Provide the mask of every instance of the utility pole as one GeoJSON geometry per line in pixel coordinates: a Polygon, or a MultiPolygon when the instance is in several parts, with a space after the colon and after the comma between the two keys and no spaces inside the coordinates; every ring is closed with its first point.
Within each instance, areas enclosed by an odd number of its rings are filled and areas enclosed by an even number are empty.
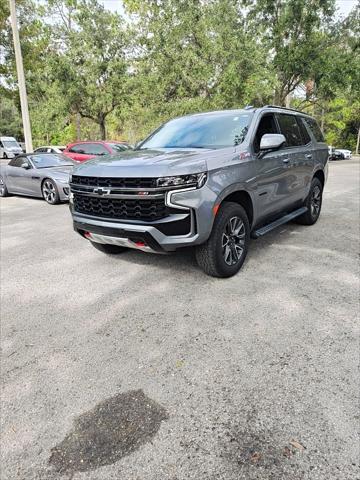
{"type": "Polygon", "coordinates": [[[23,66],[23,62],[20,44],[18,28],[17,24],[15,0],[9,0],[10,6],[11,23],[13,35],[13,39],[15,54],[17,74],[21,107],[23,126],[26,148],[27,153],[34,151],[33,150],[30,121],[29,114],[25,80],[23,66]]]}

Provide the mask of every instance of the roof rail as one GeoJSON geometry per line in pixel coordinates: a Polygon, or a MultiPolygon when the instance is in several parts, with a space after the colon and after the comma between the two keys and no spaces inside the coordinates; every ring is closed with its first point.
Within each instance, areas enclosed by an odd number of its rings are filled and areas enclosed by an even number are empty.
{"type": "Polygon", "coordinates": [[[276,105],[266,105],[262,108],[277,108],[285,110],[287,110],[308,115],[307,113],[299,110],[287,107],[280,106],[276,105]]]}

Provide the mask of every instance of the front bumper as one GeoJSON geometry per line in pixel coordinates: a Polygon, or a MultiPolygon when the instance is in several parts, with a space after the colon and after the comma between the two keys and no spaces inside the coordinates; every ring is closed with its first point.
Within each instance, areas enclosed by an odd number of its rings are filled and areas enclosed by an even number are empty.
{"type": "Polygon", "coordinates": [[[199,189],[188,189],[167,192],[166,204],[172,209],[172,214],[162,219],[153,222],[135,221],[94,217],[76,212],[72,204],[70,206],[72,213],[74,225],[74,230],[84,237],[92,241],[117,245],[160,253],[171,252],[183,247],[197,245],[206,241],[211,231],[213,220],[213,212],[212,208],[216,200],[216,194],[206,186],[199,189]]]}
{"type": "MultiPolygon", "coordinates": [[[[108,221],[103,221],[96,219],[85,218],[73,212],[74,229],[83,236],[89,240],[93,240],[88,233],[102,236],[100,243],[116,244],[114,239],[118,239],[118,245],[124,246],[122,240],[131,240],[134,245],[126,245],[133,248],[137,248],[136,244],[143,244],[150,247],[152,251],[158,252],[175,250],[180,247],[196,242],[198,234],[191,229],[187,235],[175,236],[163,234],[159,229],[159,223],[155,226],[147,224],[142,224],[108,221]],[[108,241],[105,240],[108,236],[108,241]]],[[[173,219],[173,222],[178,222],[179,220],[173,219]]],[[[95,237],[94,241],[98,241],[95,237]]]]}
{"type": "Polygon", "coordinates": [[[69,201],[70,189],[68,185],[57,182],[58,189],[60,198],[61,201],[65,202],[69,201]]]}

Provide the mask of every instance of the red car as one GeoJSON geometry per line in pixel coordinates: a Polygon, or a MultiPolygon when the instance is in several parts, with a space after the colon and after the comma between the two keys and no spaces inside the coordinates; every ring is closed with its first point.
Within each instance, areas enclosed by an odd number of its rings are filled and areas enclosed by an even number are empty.
{"type": "Polygon", "coordinates": [[[67,156],[76,161],[81,162],[94,158],[98,156],[110,154],[116,154],[124,151],[130,149],[130,147],[127,143],[123,142],[109,141],[84,141],[80,142],[76,142],[69,144],[66,148],[62,153],[67,156]]]}

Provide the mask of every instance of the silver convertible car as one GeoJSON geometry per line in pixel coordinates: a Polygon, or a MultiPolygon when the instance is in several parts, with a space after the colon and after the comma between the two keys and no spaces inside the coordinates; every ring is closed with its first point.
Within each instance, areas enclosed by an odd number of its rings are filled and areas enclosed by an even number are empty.
{"type": "Polygon", "coordinates": [[[60,154],[34,153],[30,154],[23,154],[14,158],[6,165],[0,165],[0,196],[4,197],[11,194],[15,194],[38,197],[42,197],[50,204],[56,204],[69,199],[69,176],[75,164],[74,161],[60,154]]]}

